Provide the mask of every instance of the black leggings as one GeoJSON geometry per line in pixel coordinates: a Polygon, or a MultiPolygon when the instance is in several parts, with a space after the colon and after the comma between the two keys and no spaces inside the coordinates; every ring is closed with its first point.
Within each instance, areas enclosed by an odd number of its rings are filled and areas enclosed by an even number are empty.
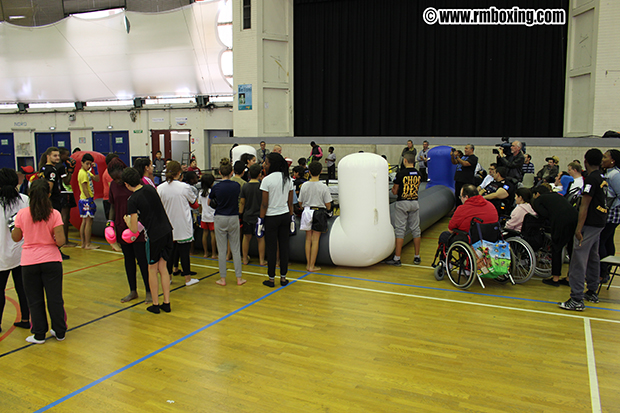
{"type": "Polygon", "coordinates": [[[289,243],[291,215],[288,213],[276,216],[266,216],[264,221],[265,225],[265,237],[266,253],[268,264],[268,274],[271,279],[275,278],[278,245],[279,243],[280,261],[280,272],[281,276],[285,276],[288,270],[289,252],[289,243]]]}
{"type": "Polygon", "coordinates": [[[179,260],[180,258],[182,269],[182,275],[190,275],[191,270],[190,267],[190,256],[191,242],[181,243],[175,241],[173,244],[173,248],[171,258],[167,263],[167,268],[170,275],[172,275],[172,268],[177,266],[179,260]]]}
{"type": "Polygon", "coordinates": [[[29,320],[30,316],[27,300],[22,281],[22,272],[21,265],[10,270],[0,271],[0,287],[2,287],[2,294],[0,294],[0,324],[1,322],[6,300],[4,290],[5,292],[9,274],[11,271],[20,307],[21,315],[21,320],[29,320]]]}
{"type": "Polygon", "coordinates": [[[148,264],[146,256],[145,242],[135,242],[130,244],[120,243],[124,258],[125,268],[130,291],[137,291],[137,271],[136,260],[140,269],[146,292],[150,292],[148,277],[148,264]]]}
{"type": "Polygon", "coordinates": [[[31,314],[32,332],[37,340],[43,340],[48,330],[48,323],[45,309],[47,300],[47,307],[51,321],[51,325],[58,337],[64,337],[67,328],[66,323],[66,314],[64,308],[64,302],[62,294],[63,273],[62,262],[47,262],[45,263],[22,266],[22,270],[23,282],[31,314]]]}

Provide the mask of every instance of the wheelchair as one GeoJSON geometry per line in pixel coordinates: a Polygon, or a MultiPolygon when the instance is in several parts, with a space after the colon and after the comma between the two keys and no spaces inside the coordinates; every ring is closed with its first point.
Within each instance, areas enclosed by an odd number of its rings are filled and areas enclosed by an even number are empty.
{"type": "Polygon", "coordinates": [[[433,264],[435,277],[439,282],[447,275],[453,285],[461,289],[469,289],[477,279],[483,288],[486,288],[482,278],[490,278],[502,284],[509,282],[513,284],[527,282],[534,273],[536,262],[536,256],[530,245],[523,239],[519,237],[509,237],[504,240],[509,244],[511,256],[510,270],[506,276],[490,276],[482,274],[478,269],[477,263],[478,257],[471,245],[478,241],[480,237],[476,226],[480,226],[480,231],[484,240],[491,242],[496,242],[504,239],[501,229],[500,223],[482,224],[480,218],[473,218],[470,227],[469,233],[456,233],[451,236],[451,242],[439,244],[433,264]]]}
{"type": "Polygon", "coordinates": [[[536,256],[536,263],[534,271],[534,275],[541,278],[546,278],[551,276],[552,266],[552,238],[550,232],[550,228],[540,221],[539,217],[528,214],[524,218],[522,229],[520,236],[529,244],[535,252],[536,256]]]}

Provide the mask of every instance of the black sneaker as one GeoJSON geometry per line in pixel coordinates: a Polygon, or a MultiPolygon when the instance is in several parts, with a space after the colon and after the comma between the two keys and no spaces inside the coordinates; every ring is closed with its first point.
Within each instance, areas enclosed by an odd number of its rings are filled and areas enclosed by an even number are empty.
{"type": "Polygon", "coordinates": [[[553,281],[553,277],[550,277],[550,278],[542,280],[542,281],[544,284],[556,287],[558,287],[560,286],[560,282],[558,281],[553,281]]]}
{"type": "Polygon", "coordinates": [[[171,311],[170,303],[164,303],[159,306],[160,310],[165,312],[170,313],[171,311]]]}
{"type": "Polygon", "coordinates": [[[272,280],[264,280],[263,283],[263,285],[273,288],[275,287],[275,282],[272,280]]]}
{"type": "Polygon", "coordinates": [[[567,278],[561,278],[563,279],[559,279],[558,283],[561,285],[570,286],[569,279],[567,278]]]}
{"type": "Polygon", "coordinates": [[[578,301],[571,298],[565,302],[558,303],[559,307],[563,309],[577,311],[583,311],[585,307],[583,301],[578,301]]]}
{"type": "Polygon", "coordinates": [[[61,251],[60,250],[61,256],[61,257],[63,261],[66,260],[70,259],[70,256],[69,256],[65,254],[61,251]]]}
{"type": "Polygon", "coordinates": [[[414,257],[413,264],[416,265],[420,265],[421,263],[421,258],[419,257],[414,257]]]}
{"type": "Polygon", "coordinates": [[[584,299],[590,302],[595,303],[599,303],[599,301],[600,301],[598,296],[594,291],[588,290],[584,295],[584,299]]]}
{"type": "Polygon", "coordinates": [[[389,265],[397,266],[401,266],[401,261],[399,260],[392,259],[388,260],[382,262],[389,265]]]}
{"type": "Polygon", "coordinates": [[[154,305],[154,304],[148,307],[147,306],[147,311],[148,311],[155,314],[160,314],[160,306],[158,305],[154,305]]]}

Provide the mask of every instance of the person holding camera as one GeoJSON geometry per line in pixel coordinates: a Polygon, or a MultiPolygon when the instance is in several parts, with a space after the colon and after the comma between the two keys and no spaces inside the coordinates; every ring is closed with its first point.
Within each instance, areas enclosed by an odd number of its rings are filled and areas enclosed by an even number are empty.
{"type": "Polygon", "coordinates": [[[507,155],[504,150],[494,150],[497,151],[497,162],[498,166],[504,166],[507,170],[507,174],[506,178],[512,178],[515,183],[522,181],[523,177],[522,167],[525,161],[525,157],[521,149],[523,145],[518,141],[513,141],[510,147],[511,154],[507,155]]]}
{"type": "Polygon", "coordinates": [[[451,148],[451,163],[457,166],[454,179],[455,179],[455,191],[456,205],[457,207],[462,204],[460,198],[461,188],[466,184],[473,184],[474,180],[475,170],[479,159],[474,154],[475,146],[472,144],[465,145],[464,154],[461,155],[455,148],[451,148]]]}

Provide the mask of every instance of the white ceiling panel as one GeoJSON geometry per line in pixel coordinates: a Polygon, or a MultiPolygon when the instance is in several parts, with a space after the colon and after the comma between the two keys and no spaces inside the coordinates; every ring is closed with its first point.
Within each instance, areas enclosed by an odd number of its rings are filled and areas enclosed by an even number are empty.
{"type": "Polygon", "coordinates": [[[190,6],[172,11],[154,14],[127,12],[96,20],[71,17],[44,27],[20,27],[4,22],[0,24],[0,102],[45,102],[50,101],[67,102],[107,99],[123,99],[141,96],[172,96],[180,94],[232,94],[232,89],[222,74],[219,64],[220,56],[226,49],[217,34],[217,17],[219,1],[194,3],[190,6]],[[131,22],[129,34],[125,28],[125,17],[131,22]]]}

